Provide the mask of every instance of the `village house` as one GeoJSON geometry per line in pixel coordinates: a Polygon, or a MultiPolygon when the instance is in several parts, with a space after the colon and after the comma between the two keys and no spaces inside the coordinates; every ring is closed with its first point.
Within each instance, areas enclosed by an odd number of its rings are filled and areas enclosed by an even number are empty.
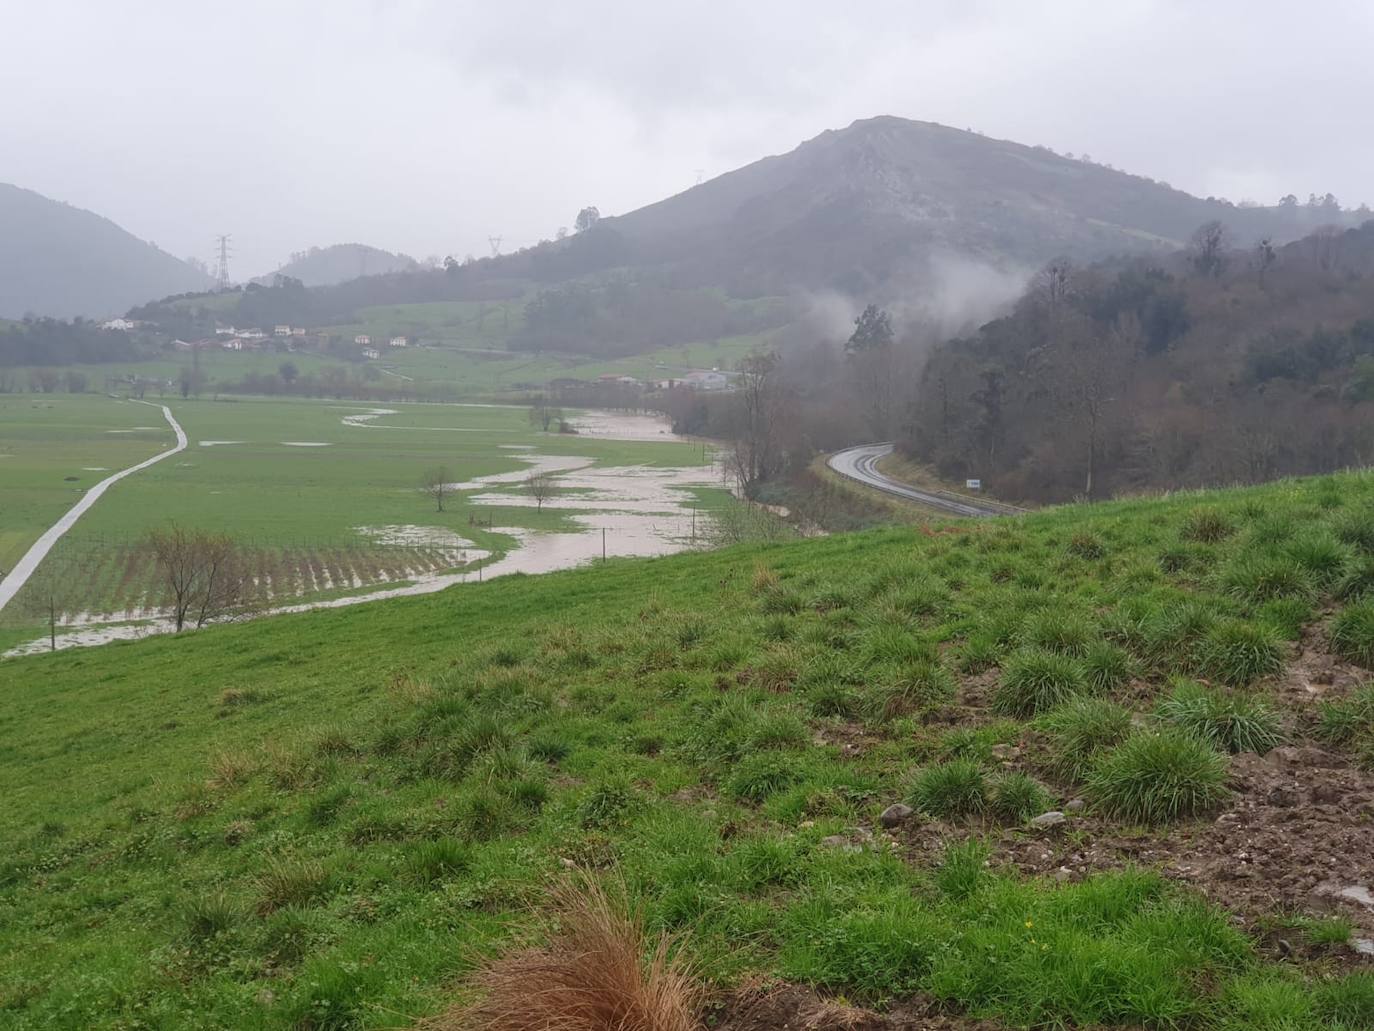
{"type": "Polygon", "coordinates": [[[122,318],[117,318],[105,322],[100,325],[102,329],[107,330],[128,331],[139,327],[141,323],[133,320],[129,320],[122,318]]]}
{"type": "Polygon", "coordinates": [[[303,327],[294,327],[291,332],[294,337],[305,337],[307,330],[303,327]]]}
{"type": "Polygon", "coordinates": [[[283,325],[279,324],[274,327],[273,333],[275,337],[289,337],[292,333],[292,327],[288,325],[283,325]]]}
{"type": "Polygon", "coordinates": [[[393,336],[390,340],[390,346],[394,348],[404,348],[409,344],[406,336],[393,336]]]}
{"type": "Polygon", "coordinates": [[[370,336],[365,334],[355,335],[354,342],[357,345],[366,347],[371,345],[372,341],[370,336]]]}
{"type": "Polygon", "coordinates": [[[364,358],[374,360],[380,358],[380,352],[376,349],[371,347],[367,347],[362,350],[364,358]]]}
{"type": "Polygon", "coordinates": [[[729,378],[725,373],[715,370],[710,371],[695,371],[688,373],[681,377],[680,382],[684,385],[703,391],[723,390],[729,388],[729,378]]]}

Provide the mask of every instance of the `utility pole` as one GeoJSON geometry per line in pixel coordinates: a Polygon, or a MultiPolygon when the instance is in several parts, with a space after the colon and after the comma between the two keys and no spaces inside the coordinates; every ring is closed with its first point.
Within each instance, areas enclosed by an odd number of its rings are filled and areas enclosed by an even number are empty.
{"type": "Polygon", "coordinates": [[[216,274],[216,284],[218,289],[226,290],[230,287],[229,268],[229,261],[231,234],[221,234],[215,238],[218,250],[216,274]]]}

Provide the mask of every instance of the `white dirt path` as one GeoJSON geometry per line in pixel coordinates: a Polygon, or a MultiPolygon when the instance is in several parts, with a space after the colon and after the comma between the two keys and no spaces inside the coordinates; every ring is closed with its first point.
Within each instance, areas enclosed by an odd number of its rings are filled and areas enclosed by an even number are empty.
{"type": "Polygon", "coordinates": [[[167,407],[144,401],[134,401],[160,408],[167,422],[175,433],[177,442],[173,448],[113,474],[91,487],[82,498],[34,543],[12,570],[8,571],[0,583],[0,612],[14,598],[60,538],[66,534],[76,522],[103,494],[110,486],[122,479],[186,449],[188,442],[185,432],[167,407]]]}

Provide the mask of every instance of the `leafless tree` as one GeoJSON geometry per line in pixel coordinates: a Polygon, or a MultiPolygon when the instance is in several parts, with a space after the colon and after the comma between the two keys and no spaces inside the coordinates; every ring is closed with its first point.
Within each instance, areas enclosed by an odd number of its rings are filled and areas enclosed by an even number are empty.
{"type": "Polygon", "coordinates": [[[178,633],[191,623],[198,628],[237,609],[245,600],[245,588],[248,578],[235,543],[229,535],[187,529],[171,523],[167,528],[151,530],[144,540],[171,608],[172,619],[178,633]]]}
{"type": "Polygon", "coordinates": [[[774,352],[761,352],[747,356],[739,362],[739,389],[736,396],[738,423],[734,437],[731,460],[740,489],[744,490],[776,470],[779,460],[777,438],[777,424],[781,402],[778,383],[779,359],[774,352]]]}
{"type": "Polygon", "coordinates": [[[1266,289],[1266,279],[1268,271],[1277,260],[1277,253],[1271,238],[1266,237],[1259,241],[1255,249],[1255,262],[1258,272],[1258,284],[1261,290],[1266,289]]]}
{"type": "Polygon", "coordinates": [[[444,499],[451,490],[449,472],[446,466],[441,465],[427,470],[423,475],[421,481],[422,490],[435,501],[437,511],[444,512],[444,499]]]}
{"type": "Polygon", "coordinates": [[[1219,278],[1226,267],[1226,250],[1228,243],[1228,234],[1224,224],[1213,219],[1199,227],[1192,235],[1189,246],[1189,259],[1200,276],[1208,278],[1219,278]]]}
{"type": "Polygon", "coordinates": [[[47,625],[50,645],[50,650],[56,651],[56,628],[65,613],[77,607],[79,586],[77,572],[72,562],[51,554],[39,566],[24,586],[21,597],[23,610],[30,615],[41,617],[47,625]]]}
{"type": "Polygon", "coordinates": [[[542,511],[542,504],[554,495],[555,481],[551,475],[545,472],[537,472],[530,475],[527,479],[525,485],[531,496],[536,501],[537,511],[542,511]]]}
{"type": "Polygon", "coordinates": [[[550,404],[547,398],[541,396],[535,400],[530,409],[529,418],[532,425],[536,425],[544,432],[549,432],[554,425],[563,423],[563,413],[561,409],[550,404]]]}

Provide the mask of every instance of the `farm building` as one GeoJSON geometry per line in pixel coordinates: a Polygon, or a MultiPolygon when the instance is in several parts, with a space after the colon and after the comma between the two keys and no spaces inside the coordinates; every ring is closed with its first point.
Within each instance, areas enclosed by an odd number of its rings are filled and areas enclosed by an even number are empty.
{"type": "Polygon", "coordinates": [[[279,324],[274,327],[273,334],[276,337],[286,337],[292,335],[292,327],[288,325],[283,325],[279,324]]]}
{"type": "Polygon", "coordinates": [[[374,360],[380,358],[380,352],[376,349],[371,347],[367,347],[361,351],[364,358],[374,360]]]}
{"type": "Polygon", "coordinates": [[[355,335],[354,342],[357,345],[366,347],[371,345],[372,341],[370,336],[365,334],[355,335]]]}
{"type": "Polygon", "coordinates": [[[405,348],[408,344],[408,339],[404,336],[394,336],[390,338],[389,344],[392,348],[405,348]]]}

